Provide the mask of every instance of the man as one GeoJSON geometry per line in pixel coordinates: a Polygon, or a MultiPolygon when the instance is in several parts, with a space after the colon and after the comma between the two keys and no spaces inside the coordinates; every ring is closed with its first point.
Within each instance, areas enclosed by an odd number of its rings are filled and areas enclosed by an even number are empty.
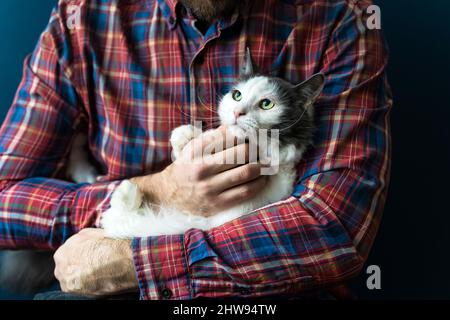
{"type": "MultiPolygon", "coordinates": [[[[23,81],[0,134],[0,247],[55,250],[56,274],[63,291],[86,296],[105,296],[140,290],[141,299],[189,299],[199,297],[248,297],[315,294],[339,286],[359,273],[368,254],[378,228],[385,199],[390,167],[389,115],[391,100],[385,74],[387,55],[380,31],[366,29],[368,1],[299,1],[125,0],[61,0],[33,54],[26,61],[23,81]],[[169,134],[174,127],[200,119],[209,127],[215,125],[218,96],[228,91],[238,74],[248,46],[260,71],[274,74],[295,84],[319,71],[326,75],[326,85],[315,106],[317,129],[314,144],[298,167],[299,180],[292,197],[210,231],[190,230],[181,235],[119,240],[105,238],[101,230],[95,229],[103,212],[107,210],[111,195],[123,179],[131,179],[151,201],[168,203],[196,214],[208,215],[251,197],[265,186],[257,163],[228,169],[170,162],[169,134]],[[89,148],[103,175],[96,184],[76,184],[65,181],[64,171],[72,140],[79,131],[89,135],[89,148]],[[67,27],[74,11],[79,14],[78,25],[67,27]]],[[[245,152],[245,146],[236,146],[223,152],[245,152]]]]}

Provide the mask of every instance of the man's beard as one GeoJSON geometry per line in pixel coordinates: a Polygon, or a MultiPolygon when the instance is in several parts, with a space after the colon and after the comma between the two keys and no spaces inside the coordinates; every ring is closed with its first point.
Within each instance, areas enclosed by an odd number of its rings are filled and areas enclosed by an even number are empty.
{"type": "Polygon", "coordinates": [[[242,0],[181,0],[182,3],[191,10],[194,16],[198,19],[203,22],[210,23],[217,19],[225,17],[231,14],[233,11],[242,0]]]}

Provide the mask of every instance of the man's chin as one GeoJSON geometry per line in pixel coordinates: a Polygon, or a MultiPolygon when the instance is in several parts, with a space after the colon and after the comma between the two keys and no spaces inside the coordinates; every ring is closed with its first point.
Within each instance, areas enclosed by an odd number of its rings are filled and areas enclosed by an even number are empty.
{"type": "Polygon", "coordinates": [[[182,0],[181,2],[192,10],[197,19],[207,22],[211,22],[216,19],[223,17],[231,13],[235,7],[239,4],[240,1],[234,0],[222,0],[218,2],[211,0],[182,0]]]}

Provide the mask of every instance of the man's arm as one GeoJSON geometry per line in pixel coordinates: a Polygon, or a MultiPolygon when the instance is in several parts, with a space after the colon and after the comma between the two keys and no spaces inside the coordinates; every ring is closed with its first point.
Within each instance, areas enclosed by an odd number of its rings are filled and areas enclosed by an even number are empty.
{"type": "Polygon", "coordinates": [[[84,119],[78,96],[70,78],[73,55],[68,32],[62,21],[61,14],[64,8],[53,11],[49,24],[32,55],[25,61],[23,78],[12,106],[0,130],[0,248],[27,248],[55,249],[72,234],[85,227],[94,225],[99,214],[107,209],[109,196],[118,183],[76,184],[61,180],[64,174],[63,169],[67,162],[70,149],[77,128],[84,119]]]}
{"type": "Polygon", "coordinates": [[[337,26],[324,57],[322,70],[327,76],[327,85],[321,98],[316,105],[319,129],[313,149],[299,167],[300,179],[293,197],[247,216],[207,232],[189,229],[184,235],[155,237],[133,240],[134,259],[142,298],[148,299],[241,296],[262,296],[292,293],[335,285],[358,274],[368,254],[377,232],[386,195],[390,168],[390,142],[389,113],[391,105],[390,93],[385,76],[387,54],[380,30],[367,30],[362,3],[349,2],[349,8],[337,26]]]}

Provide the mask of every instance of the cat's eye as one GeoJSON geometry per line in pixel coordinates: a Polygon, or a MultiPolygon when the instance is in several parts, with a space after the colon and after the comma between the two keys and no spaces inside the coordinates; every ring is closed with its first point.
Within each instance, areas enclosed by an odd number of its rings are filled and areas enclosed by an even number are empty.
{"type": "Polygon", "coordinates": [[[274,102],[268,99],[263,99],[260,103],[260,108],[264,110],[268,110],[272,109],[275,105],[274,102]]]}
{"type": "Polygon", "coordinates": [[[235,101],[239,101],[238,102],[242,100],[242,93],[238,90],[234,90],[232,93],[232,97],[235,101]]]}

